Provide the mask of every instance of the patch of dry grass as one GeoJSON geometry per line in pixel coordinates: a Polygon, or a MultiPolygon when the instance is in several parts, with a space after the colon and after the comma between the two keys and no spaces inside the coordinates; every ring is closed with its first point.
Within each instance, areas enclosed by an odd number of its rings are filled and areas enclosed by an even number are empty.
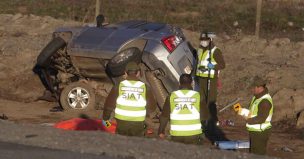
{"type": "MultiPolygon", "coordinates": [[[[204,0],[119,0],[101,0],[101,11],[106,17],[109,23],[132,19],[136,19],[163,22],[173,24],[192,31],[200,31],[207,30],[217,32],[225,32],[228,34],[234,34],[240,32],[247,34],[254,34],[255,27],[256,5],[256,1],[248,0],[218,0],[216,1],[204,0]]],[[[304,2],[299,0],[263,0],[261,36],[278,37],[282,36],[297,40],[304,39],[303,35],[304,23],[303,17],[304,15],[304,2]]],[[[13,14],[19,12],[25,14],[48,15],[58,18],[69,19],[86,22],[90,22],[94,21],[95,7],[95,0],[45,0],[41,1],[33,0],[1,0],[0,3],[1,8],[0,13],[9,13],[13,14]]]]}

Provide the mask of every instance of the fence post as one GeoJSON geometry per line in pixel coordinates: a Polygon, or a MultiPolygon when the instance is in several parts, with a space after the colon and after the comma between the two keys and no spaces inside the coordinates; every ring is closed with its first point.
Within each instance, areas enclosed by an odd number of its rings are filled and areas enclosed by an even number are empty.
{"type": "Polygon", "coordinates": [[[256,17],[256,24],[255,35],[257,38],[257,39],[259,38],[260,28],[261,15],[262,5],[262,0],[257,0],[257,4],[256,17]]]}
{"type": "Polygon", "coordinates": [[[100,13],[100,0],[96,0],[95,14],[95,19],[100,13]]]}

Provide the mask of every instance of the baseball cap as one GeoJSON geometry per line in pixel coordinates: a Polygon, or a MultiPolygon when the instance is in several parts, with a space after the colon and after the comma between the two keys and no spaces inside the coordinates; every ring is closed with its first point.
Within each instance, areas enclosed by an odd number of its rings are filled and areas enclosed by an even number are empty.
{"type": "Polygon", "coordinates": [[[253,79],[251,86],[253,87],[256,86],[262,86],[266,85],[268,81],[267,80],[262,78],[263,77],[257,76],[256,75],[253,79]]]}

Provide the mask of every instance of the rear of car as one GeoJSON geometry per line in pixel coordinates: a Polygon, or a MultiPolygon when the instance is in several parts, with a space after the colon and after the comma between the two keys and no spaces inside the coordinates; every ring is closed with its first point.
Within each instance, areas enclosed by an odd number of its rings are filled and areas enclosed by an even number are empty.
{"type": "MultiPolygon", "coordinates": [[[[178,89],[178,84],[179,76],[184,73],[190,74],[193,68],[194,57],[189,47],[188,42],[185,38],[181,30],[170,25],[166,25],[163,29],[158,31],[159,32],[154,33],[153,38],[148,41],[144,51],[147,54],[143,54],[143,62],[149,66],[151,70],[157,70],[157,75],[156,73],[157,78],[161,80],[168,92],[171,92],[178,89]]],[[[145,35],[148,37],[150,35],[145,35]]]]}
{"type": "Polygon", "coordinates": [[[178,88],[178,84],[179,76],[183,73],[191,73],[194,59],[188,43],[180,29],[164,23],[154,23],[143,21],[129,21],[100,27],[62,28],[55,31],[53,40],[41,52],[37,59],[41,64],[37,62],[38,68],[42,70],[41,78],[46,80],[47,87],[54,93],[64,109],[83,110],[94,107],[95,103],[95,95],[99,86],[103,85],[104,79],[110,79],[114,82],[123,75],[125,66],[128,62],[133,61],[141,63],[142,78],[151,85],[159,106],[162,106],[167,95],[178,88]],[[49,70],[55,70],[56,74],[50,74],[49,70]]]}

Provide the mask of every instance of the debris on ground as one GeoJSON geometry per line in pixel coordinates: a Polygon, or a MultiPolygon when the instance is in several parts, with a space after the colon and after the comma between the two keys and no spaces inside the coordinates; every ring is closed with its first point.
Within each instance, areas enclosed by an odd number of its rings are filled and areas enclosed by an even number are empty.
{"type": "Polygon", "coordinates": [[[9,118],[4,114],[3,113],[0,117],[1,120],[7,120],[9,118]]]}
{"type": "Polygon", "coordinates": [[[215,144],[219,149],[228,150],[244,149],[246,149],[250,148],[250,142],[248,141],[240,141],[236,140],[238,141],[216,141],[215,144]]]}
{"type": "Polygon", "coordinates": [[[274,151],[278,151],[289,152],[294,152],[294,150],[292,150],[292,149],[285,146],[283,147],[274,149],[276,150],[274,151]]]}
{"type": "Polygon", "coordinates": [[[116,129],[116,125],[117,125],[115,121],[111,121],[111,126],[107,127],[102,124],[102,120],[93,119],[81,118],[73,118],[73,119],[62,121],[55,123],[53,127],[56,128],[66,130],[75,130],[90,131],[90,130],[94,131],[98,130],[103,131],[110,133],[115,134],[116,129]]]}

